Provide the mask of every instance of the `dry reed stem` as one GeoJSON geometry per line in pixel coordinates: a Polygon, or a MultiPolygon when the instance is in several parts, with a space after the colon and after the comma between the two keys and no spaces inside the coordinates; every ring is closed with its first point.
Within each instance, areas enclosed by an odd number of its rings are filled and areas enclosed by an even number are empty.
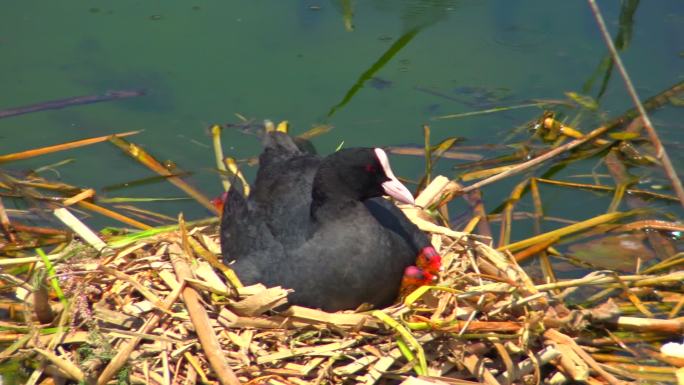
{"type": "Polygon", "coordinates": [[[85,199],[89,199],[94,197],[95,195],[95,190],[93,189],[87,189],[83,190],[79,193],[65,200],[61,203],[65,206],[69,206],[81,201],[85,199]]]}
{"type": "Polygon", "coordinates": [[[622,385],[625,383],[619,380],[611,374],[607,372],[587,353],[578,345],[577,345],[573,339],[568,336],[553,329],[549,329],[544,334],[544,336],[560,344],[564,344],[569,347],[580,357],[594,370],[598,373],[611,385],[622,385]]]}
{"type": "Polygon", "coordinates": [[[6,211],[1,196],[0,198],[0,225],[5,236],[12,243],[16,242],[16,237],[12,230],[10,221],[6,211]]]}
{"type": "Polygon", "coordinates": [[[561,352],[551,347],[546,347],[546,348],[538,352],[536,357],[531,357],[523,361],[518,363],[514,370],[505,372],[496,378],[500,382],[510,383],[521,378],[523,376],[532,373],[535,369],[539,367],[539,364],[545,364],[561,356],[561,352]]]}
{"type": "Polygon", "coordinates": [[[551,239],[558,238],[593,228],[598,225],[603,224],[621,219],[627,216],[635,214],[635,212],[615,212],[601,215],[561,228],[554,230],[503,246],[499,247],[499,250],[517,251],[551,239]]]}
{"type": "Polygon", "coordinates": [[[84,201],[80,201],[76,204],[79,206],[89,210],[103,215],[126,224],[134,227],[138,229],[145,230],[152,229],[152,227],[146,224],[125,216],[121,214],[90,202],[84,201]]]}
{"type": "Polygon", "coordinates": [[[49,351],[44,349],[34,348],[33,350],[46,358],[55,365],[61,370],[68,375],[70,379],[80,382],[85,381],[85,376],[83,372],[75,365],[71,361],[64,359],[49,351]]]}
{"type": "Polygon", "coordinates": [[[61,144],[10,154],[0,156],[0,164],[13,161],[26,159],[38,156],[80,147],[102,142],[109,140],[114,137],[124,137],[134,135],[142,131],[131,131],[118,134],[109,135],[86,139],[61,144]]]}
{"type": "Polygon", "coordinates": [[[611,38],[601,12],[598,7],[595,0],[588,0],[590,7],[599,27],[601,34],[613,61],[621,75],[628,92],[633,103],[637,109],[647,131],[650,139],[655,148],[657,159],[661,162],[666,173],[679,199],[681,205],[684,207],[684,188],[672,164],[667,152],[662,144],[652,123],[636,91],[611,38]]]}
{"type": "Polygon", "coordinates": [[[536,285],[536,289],[540,291],[546,291],[570,287],[587,286],[596,286],[613,284],[617,285],[621,282],[629,282],[631,286],[641,286],[645,287],[659,285],[680,284],[684,279],[684,271],[681,271],[658,276],[656,275],[633,275],[623,276],[607,275],[595,272],[587,275],[586,277],[553,283],[536,285]]]}
{"type": "Polygon", "coordinates": [[[101,252],[107,245],[89,228],[77,218],[66,208],[59,208],[54,210],[54,215],[85,241],[98,251],[101,252]]]}
{"type": "MultiPolygon", "coordinates": [[[[208,316],[200,301],[200,297],[194,289],[186,286],[182,291],[182,296],[204,352],[212,368],[215,372],[220,382],[225,385],[239,385],[240,382],[226,361],[217,337],[213,330],[208,316]]],[[[175,245],[171,245],[169,252],[174,269],[180,282],[192,277],[191,269],[183,258],[186,253],[175,245]]]]}
{"type": "MultiPolygon", "coordinates": [[[[602,191],[614,191],[615,187],[601,185],[573,182],[563,181],[541,178],[534,178],[537,182],[553,185],[566,187],[602,191]]],[[[634,188],[628,188],[625,192],[636,195],[641,195],[669,201],[678,201],[678,197],[650,191],[634,188]]],[[[609,153],[606,157],[610,157],[609,153]]]]}
{"type": "Polygon", "coordinates": [[[603,134],[614,127],[611,125],[605,125],[595,129],[580,139],[576,139],[563,145],[557,147],[537,157],[525,162],[512,166],[506,166],[505,170],[497,174],[482,180],[466,187],[462,190],[462,193],[467,193],[503,179],[529,169],[561,154],[577,147],[603,134]]]}
{"type": "Polygon", "coordinates": [[[110,137],[110,141],[126,153],[159,175],[167,177],[167,180],[186,193],[211,212],[218,215],[218,209],[199,191],[185,182],[181,178],[176,176],[143,149],[135,144],[126,141],[118,137],[110,137]]]}
{"type": "Polygon", "coordinates": [[[586,362],[578,355],[575,352],[572,348],[564,344],[560,344],[552,341],[553,346],[560,352],[559,363],[563,368],[566,374],[568,374],[572,380],[582,382],[586,381],[589,376],[589,368],[586,362]]]}
{"type": "Polygon", "coordinates": [[[651,319],[646,318],[628,317],[619,317],[616,324],[621,329],[642,332],[649,332],[676,335],[684,335],[684,320],[680,319],[673,319],[667,320],[651,318],[651,319]]]}
{"type": "MultiPolygon", "coordinates": [[[[211,129],[212,141],[216,162],[217,169],[223,173],[227,173],[227,169],[223,161],[225,157],[223,152],[223,148],[221,144],[221,125],[212,125],[211,129]]],[[[231,187],[231,183],[225,175],[221,174],[220,176],[221,182],[223,186],[224,191],[228,191],[231,187]]]]}
{"type": "Polygon", "coordinates": [[[468,355],[463,358],[463,364],[469,371],[473,376],[482,380],[484,384],[489,385],[502,385],[496,378],[486,367],[483,362],[482,362],[484,358],[477,355],[471,354],[473,355],[468,355]]]}

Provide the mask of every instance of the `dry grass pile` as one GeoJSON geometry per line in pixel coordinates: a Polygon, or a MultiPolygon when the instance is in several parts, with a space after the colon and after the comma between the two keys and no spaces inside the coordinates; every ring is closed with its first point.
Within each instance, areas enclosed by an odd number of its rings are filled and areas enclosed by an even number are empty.
{"type": "MultiPolygon", "coordinates": [[[[659,341],[684,330],[682,319],[660,320],[621,316],[621,307],[635,299],[628,296],[636,290],[649,290],[662,301],[681,301],[683,272],[624,277],[600,272],[579,280],[536,286],[510,255],[498,252],[476,237],[433,224],[424,212],[406,208],[406,214],[423,229],[429,229],[445,263],[438,285],[421,287],[392,307],[375,311],[328,313],[296,306],[279,312],[287,293],[284,289],[255,286],[234,288],[230,272],[221,264],[215,226],[189,227],[181,220],[178,230],[140,237],[130,237],[105,245],[85,227],[67,219],[74,231],[90,244],[72,242],[65,251],[42,258],[49,277],[24,291],[26,317],[50,322],[53,313],[62,315],[50,325],[7,323],[3,339],[17,341],[2,353],[2,358],[24,356],[39,360],[28,382],[67,380],[104,384],[112,381],[155,384],[234,383],[303,384],[346,383],[485,383],[489,384],[590,382],[616,384],[626,380],[673,381],[684,360],[664,355],[650,346],[630,348],[619,334],[606,331],[625,328],[659,341]],[[618,288],[624,295],[590,309],[569,311],[562,302],[577,287],[618,288]],[[44,295],[50,283],[64,299],[68,311],[57,313],[57,300],[44,295]],[[648,357],[656,371],[632,367],[636,357],[648,357]],[[576,339],[590,327],[606,338],[576,339]]],[[[443,195],[445,186],[438,177],[419,199],[427,202],[443,195]]]]}

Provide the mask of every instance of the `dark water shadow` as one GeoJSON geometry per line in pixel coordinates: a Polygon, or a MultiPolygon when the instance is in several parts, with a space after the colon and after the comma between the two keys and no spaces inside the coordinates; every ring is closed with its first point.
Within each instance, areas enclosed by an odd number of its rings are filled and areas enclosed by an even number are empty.
{"type": "Polygon", "coordinates": [[[61,67],[75,83],[81,85],[96,93],[106,90],[129,89],[145,89],[146,97],[133,101],[118,103],[123,108],[134,111],[158,113],[160,114],[173,112],[177,107],[177,102],[173,90],[171,76],[158,66],[147,68],[140,68],[116,66],[109,61],[101,59],[110,55],[104,48],[98,39],[90,37],[84,39],[76,45],[73,57],[77,58],[75,62],[61,67]]]}

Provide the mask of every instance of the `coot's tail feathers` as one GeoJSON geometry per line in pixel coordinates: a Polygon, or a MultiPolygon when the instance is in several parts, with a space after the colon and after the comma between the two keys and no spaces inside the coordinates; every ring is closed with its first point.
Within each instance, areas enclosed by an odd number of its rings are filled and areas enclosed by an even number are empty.
{"type": "Polygon", "coordinates": [[[318,155],[316,148],[315,148],[310,140],[300,137],[293,137],[293,140],[301,152],[306,153],[310,155],[318,155]]]}
{"type": "Polygon", "coordinates": [[[245,242],[258,234],[248,234],[253,227],[247,223],[249,217],[248,208],[248,203],[240,190],[233,187],[226,194],[224,201],[221,222],[221,245],[222,251],[227,262],[238,255],[243,255],[245,251],[251,246],[245,242]]]}
{"type": "Polygon", "coordinates": [[[270,132],[265,132],[262,142],[264,150],[259,157],[260,169],[265,168],[274,163],[278,163],[303,154],[302,152],[292,138],[285,133],[277,131],[270,132]]]}
{"type": "Polygon", "coordinates": [[[256,283],[252,278],[256,273],[252,270],[259,266],[265,266],[264,261],[276,261],[285,255],[284,249],[277,239],[275,239],[269,226],[260,215],[255,215],[254,203],[244,197],[240,190],[232,188],[227,192],[221,222],[221,233],[220,240],[224,263],[236,262],[234,268],[243,283],[256,283]],[[242,268],[250,271],[249,275],[242,276],[242,268]]]}

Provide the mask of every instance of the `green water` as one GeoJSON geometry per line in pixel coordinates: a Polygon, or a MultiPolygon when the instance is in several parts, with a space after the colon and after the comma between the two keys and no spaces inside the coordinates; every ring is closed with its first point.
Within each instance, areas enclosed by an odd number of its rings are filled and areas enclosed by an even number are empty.
{"type": "MultiPolygon", "coordinates": [[[[162,160],[170,159],[183,169],[195,173],[188,180],[211,197],[220,193],[207,127],[213,123],[239,122],[236,114],[256,119],[289,120],[297,133],[322,123],[334,125],[334,131],[313,140],[321,153],[328,153],[338,146],[422,144],[422,123],[431,123],[433,142],[452,136],[468,138],[467,144],[500,143],[516,128],[539,116],[540,110],[526,109],[457,120],[431,121],[434,116],[472,111],[494,106],[518,104],[533,98],[562,99],[567,91],[582,92],[606,52],[586,2],[580,1],[308,1],[191,2],[183,1],[147,2],[133,1],[5,2],[0,17],[0,110],[57,99],[123,89],[145,89],[148,96],[0,119],[0,154],[117,132],[144,129],[132,139],[162,160]]],[[[621,55],[643,99],[682,79],[684,40],[684,1],[642,2],[635,11],[629,43],[621,55]]],[[[16,173],[71,158],[75,161],[43,175],[85,187],[95,187],[102,196],[184,196],[173,185],[160,183],[107,192],[101,188],[155,175],[109,144],[102,144],[2,166],[16,173]]],[[[563,198],[563,191],[548,197],[548,204],[579,219],[604,211],[611,197],[588,195],[584,201],[563,198]]],[[[682,165],[678,152],[684,114],[681,109],[667,108],[654,118],[663,138],[671,142],[675,164],[682,165]]],[[[623,85],[615,72],[600,102],[606,117],[616,116],[631,106],[623,85]]],[[[255,137],[228,130],[223,136],[227,154],[240,158],[257,154],[259,147],[255,137]]],[[[207,215],[196,203],[151,203],[151,209],[175,216],[178,210],[193,218],[207,215]]],[[[416,180],[424,168],[421,158],[392,157],[398,174],[416,180]]],[[[613,35],[618,28],[621,1],[602,2],[601,6],[613,35]]],[[[485,188],[486,198],[496,207],[514,181],[485,188]]],[[[436,171],[453,177],[456,161],[442,161],[436,171]]],[[[596,97],[602,76],[585,93],[596,97]]],[[[91,223],[104,224],[95,216],[91,223]]],[[[579,127],[586,132],[595,127],[579,127]]]]}

